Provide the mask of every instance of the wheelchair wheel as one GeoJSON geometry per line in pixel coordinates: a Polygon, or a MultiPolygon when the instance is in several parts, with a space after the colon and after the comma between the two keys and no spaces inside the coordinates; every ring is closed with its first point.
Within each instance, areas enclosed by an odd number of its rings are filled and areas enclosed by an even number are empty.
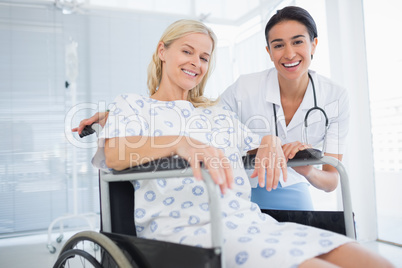
{"type": "Polygon", "coordinates": [[[84,231],[75,235],[68,240],[64,246],[53,268],[74,267],[93,267],[97,268],[110,267],[137,267],[134,261],[128,256],[110,239],[104,235],[93,231],[84,231]]]}
{"type": "Polygon", "coordinates": [[[79,249],[69,249],[60,255],[54,267],[66,267],[64,266],[70,267],[69,260],[76,257],[79,257],[81,262],[84,267],[87,265],[83,263],[87,262],[96,268],[102,268],[102,266],[97,260],[97,259],[87,252],[79,249]]]}

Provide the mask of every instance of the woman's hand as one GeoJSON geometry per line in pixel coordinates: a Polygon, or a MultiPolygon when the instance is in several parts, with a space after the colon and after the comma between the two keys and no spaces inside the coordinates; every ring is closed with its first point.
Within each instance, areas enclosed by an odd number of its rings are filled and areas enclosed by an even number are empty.
{"type": "Polygon", "coordinates": [[[81,133],[86,126],[95,123],[99,123],[103,128],[107,120],[109,112],[97,112],[91,117],[87,119],[82,120],[79,125],[78,127],[72,129],[72,132],[78,132],[78,134],[82,134],[81,133]]]}
{"type": "Polygon", "coordinates": [[[224,154],[222,150],[216,148],[187,137],[182,138],[186,140],[182,145],[177,147],[176,154],[187,160],[192,168],[194,177],[198,180],[202,179],[200,162],[203,162],[204,166],[209,172],[211,176],[215,183],[219,185],[221,190],[222,194],[226,193],[227,188],[233,188],[233,174],[232,167],[228,158],[224,154]]]}
{"type": "Polygon", "coordinates": [[[281,171],[282,171],[284,181],[288,180],[287,179],[287,170],[286,159],[283,151],[281,146],[281,142],[279,138],[275,136],[267,135],[269,136],[264,136],[258,149],[255,160],[255,167],[254,171],[251,176],[251,178],[258,176],[258,179],[260,187],[266,186],[266,190],[270,191],[277,188],[281,171]]]}
{"type": "MultiPolygon", "coordinates": [[[[307,179],[310,184],[319,189],[329,192],[333,191],[337,187],[338,183],[338,173],[335,167],[328,165],[323,165],[322,170],[317,169],[310,165],[306,166],[292,167],[295,171],[303,176],[307,179]]],[[[287,161],[295,156],[297,152],[308,148],[312,148],[312,146],[308,144],[304,144],[298,141],[289,143],[282,146],[283,151],[287,161]]],[[[342,159],[342,155],[330,154],[325,153],[326,156],[334,157],[340,160],[342,159]]]]}
{"type": "MultiPolygon", "coordinates": [[[[312,148],[312,146],[308,144],[305,144],[299,141],[294,141],[296,142],[289,143],[282,146],[282,147],[286,161],[293,158],[296,154],[298,152],[308,148],[312,148]]],[[[313,166],[310,165],[306,166],[293,167],[294,170],[303,176],[307,178],[312,171],[313,170],[313,166]]]]}

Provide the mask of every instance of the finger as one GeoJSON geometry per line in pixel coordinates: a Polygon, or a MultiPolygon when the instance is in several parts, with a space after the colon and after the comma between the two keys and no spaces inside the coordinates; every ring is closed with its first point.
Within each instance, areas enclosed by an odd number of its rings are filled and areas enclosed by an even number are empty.
{"type": "Polygon", "coordinates": [[[284,182],[288,181],[287,180],[287,164],[285,160],[283,158],[282,161],[280,163],[281,168],[284,182]]]}
{"type": "Polygon", "coordinates": [[[78,131],[78,127],[74,128],[70,131],[74,132],[77,132],[78,131]]]}
{"type": "Polygon", "coordinates": [[[276,153],[272,153],[272,157],[270,162],[268,166],[267,164],[266,188],[269,192],[270,191],[272,190],[275,177],[276,156],[276,153]]]}
{"type": "Polygon", "coordinates": [[[291,154],[292,146],[291,146],[288,144],[287,144],[283,146],[282,149],[285,159],[289,160],[288,159],[290,158],[291,154]]]}
{"type": "Polygon", "coordinates": [[[217,170],[219,174],[218,181],[221,191],[222,194],[226,194],[227,188],[228,188],[228,184],[226,176],[224,170],[223,172],[223,168],[218,168],[217,170]]]}
{"type": "Polygon", "coordinates": [[[227,179],[225,169],[226,168],[228,163],[226,161],[224,153],[219,149],[217,149],[217,155],[219,162],[215,164],[215,168],[219,171],[220,177],[221,178],[222,178],[223,183],[226,187],[228,186],[227,181],[228,177],[227,179]]]}
{"type": "Polygon", "coordinates": [[[226,193],[228,187],[228,184],[226,174],[223,169],[224,168],[220,168],[218,169],[220,176],[220,177],[222,180],[222,184],[220,184],[221,193],[223,194],[227,194],[226,193]]]}
{"type": "Polygon", "coordinates": [[[295,158],[294,157],[298,152],[303,150],[307,148],[304,143],[296,142],[299,143],[294,145],[296,146],[292,148],[291,152],[290,152],[288,157],[287,160],[291,159],[295,158]]]}
{"type": "Polygon", "coordinates": [[[272,189],[276,189],[278,184],[281,171],[280,165],[280,161],[276,161],[276,163],[274,169],[274,176],[272,184],[272,189]]]}
{"type": "Polygon", "coordinates": [[[192,169],[194,178],[199,181],[203,180],[202,179],[202,177],[200,167],[200,163],[194,159],[193,158],[190,162],[189,160],[190,166],[192,169]]]}
{"type": "Polygon", "coordinates": [[[250,176],[251,178],[255,178],[258,174],[258,169],[255,167],[253,172],[250,176]]]}
{"type": "Polygon", "coordinates": [[[204,161],[204,163],[209,172],[211,176],[211,177],[216,184],[220,185],[224,184],[224,179],[219,168],[217,168],[208,161],[204,161]]]}
{"type": "Polygon", "coordinates": [[[258,157],[256,157],[256,167],[255,172],[258,177],[258,181],[259,185],[261,188],[265,186],[266,179],[265,177],[265,173],[266,171],[264,167],[264,163],[261,163],[261,159],[258,157]]]}
{"type": "Polygon", "coordinates": [[[226,187],[223,185],[219,185],[219,187],[221,191],[222,194],[225,195],[227,191],[227,187],[226,187]]]}
{"type": "Polygon", "coordinates": [[[81,134],[81,133],[86,126],[92,124],[88,122],[88,119],[85,119],[81,121],[78,127],[78,133],[81,134]]]}
{"type": "Polygon", "coordinates": [[[264,168],[260,167],[258,170],[258,178],[259,186],[262,188],[269,183],[269,178],[268,173],[266,176],[266,170],[264,168]]]}
{"type": "Polygon", "coordinates": [[[234,179],[232,167],[229,162],[229,159],[225,157],[223,159],[223,168],[224,174],[226,178],[227,186],[231,189],[233,188],[234,184],[234,179]]]}
{"type": "Polygon", "coordinates": [[[300,150],[303,150],[307,148],[307,145],[305,144],[299,144],[301,145],[297,148],[300,150]]]}
{"type": "Polygon", "coordinates": [[[302,150],[304,149],[300,149],[300,145],[299,147],[296,147],[291,150],[293,151],[291,151],[286,159],[288,161],[289,159],[293,159],[297,152],[302,150]]]}

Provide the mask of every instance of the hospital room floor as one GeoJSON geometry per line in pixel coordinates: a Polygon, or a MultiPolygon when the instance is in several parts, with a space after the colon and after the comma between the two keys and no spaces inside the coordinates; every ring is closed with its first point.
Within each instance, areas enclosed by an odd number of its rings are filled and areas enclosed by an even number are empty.
{"type": "MultiPolygon", "coordinates": [[[[55,243],[56,234],[53,240],[53,245],[57,248],[57,252],[54,254],[50,254],[46,247],[47,239],[47,234],[42,234],[40,235],[34,235],[21,237],[0,239],[0,267],[24,268],[27,267],[50,268],[52,267],[57,258],[58,252],[60,252],[63,242],[60,244],[55,243]]],[[[398,268],[402,268],[402,248],[378,242],[370,242],[362,244],[370,250],[377,252],[389,260],[398,268]]],[[[65,237],[63,241],[65,241],[76,232],[64,233],[65,237]]]]}

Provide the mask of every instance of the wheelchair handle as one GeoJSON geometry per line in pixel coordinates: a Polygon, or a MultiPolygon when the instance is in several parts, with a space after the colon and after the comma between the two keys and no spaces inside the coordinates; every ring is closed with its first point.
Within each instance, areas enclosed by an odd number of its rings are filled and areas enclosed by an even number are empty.
{"type": "Polygon", "coordinates": [[[102,127],[97,123],[93,123],[90,125],[86,125],[81,133],[80,135],[79,133],[80,138],[82,138],[86,136],[93,135],[91,134],[96,133],[97,136],[99,136],[99,134],[102,129],[102,127]]]}

